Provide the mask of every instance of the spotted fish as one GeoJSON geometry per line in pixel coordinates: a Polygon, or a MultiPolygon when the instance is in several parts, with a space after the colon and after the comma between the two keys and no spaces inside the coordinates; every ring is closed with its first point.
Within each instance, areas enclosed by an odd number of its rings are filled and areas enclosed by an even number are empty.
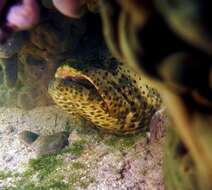
{"type": "Polygon", "coordinates": [[[64,110],[69,113],[81,116],[89,120],[98,127],[107,130],[108,132],[128,134],[147,127],[155,111],[160,108],[161,102],[160,96],[156,90],[147,85],[142,82],[142,78],[125,65],[123,64],[113,64],[113,68],[108,68],[101,66],[96,67],[92,66],[87,67],[83,64],[73,65],[69,63],[58,68],[55,74],[55,79],[50,82],[48,91],[55,103],[64,110]]]}

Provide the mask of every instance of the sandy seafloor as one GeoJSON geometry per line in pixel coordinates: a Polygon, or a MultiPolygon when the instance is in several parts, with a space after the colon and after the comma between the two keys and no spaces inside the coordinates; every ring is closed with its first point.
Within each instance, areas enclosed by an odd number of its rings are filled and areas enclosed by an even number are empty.
{"type": "MultiPolygon", "coordinates": [[[[92,131],[80,133],[74,129],[81,125],[85,125],[85,122],[68,116],[63,112],[54,106],[42,107],[28,111],[24,111],[16,108],[0,108],[0,171],[10,171],[18,173],[21,173],[25,171],[29,160],[36,157],[35,151],[21,143],[17,135],[24,130],[30,130],[42,134],[51,134],[58,131],[63,131],[68,122],[73,128],[69,139],[73,140],[80,139],[85,139],[86,141],[85,149],[82,155],[75,157],[69,153],[59,156],[65,163],[57,171],[57,175],[63,174],[64,180],[70,175],[75,175],[68,169],[71,164],[76,161],[85,164],[83,171],[79,170],[82,174],[79,180],[84,180],[87,176],[92,177],[93,180],[85,186],[81,186],[77,180],[70,185],[70,189],[107,190],[163,190],[164,188],[162,169],[163,147],[163,139],[151,144],[146,144],[144,138],[137,138],[132,146],[123,149],[111,143],[114,138],[116,142],[120,144],[121,140],[117,140],[117,137],[115,138],[110,135],[101,135],[101,139],[96,132],[93,137],[92,131]]],[[[3,189],[7,186],[13,186],[16,180],[10,177],[3,179],[0,178],[0,189],[3,189]]],[[[52,176],[56,175],[53,171],[52,176]]]]}

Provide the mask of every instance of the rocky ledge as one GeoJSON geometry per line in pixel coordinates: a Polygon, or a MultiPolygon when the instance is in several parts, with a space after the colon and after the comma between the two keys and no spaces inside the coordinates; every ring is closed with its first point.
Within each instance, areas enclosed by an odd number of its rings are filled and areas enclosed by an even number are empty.
{"type": "Polygon", "coordinates": [[[138,190],[164,190],[162,170],[163,148],[163,138],[156,142],[151,143],[147,143],[145,134],[140,133],[135,135],[122,137],[106,134],[93,128],[91,124],[80,118],[72,117],[66,115],[54,106],[44,107],[36,108],[30,111],[25,111],[14,108],[0,108],[0,189],[5,190],[18,190],[22,189],[31,190],[46,190],[50,189],[59,190],[81,189],[92,190],[131,190],[129,189],[138,190]],[[22,143],[19,138],[19,134],[25,130],[32,131],[39,134],[46,135],[62,131],[70,133],[69,138],[69,145],[60,151],[52,155],[38,157],[35,149],[22,143]]]}

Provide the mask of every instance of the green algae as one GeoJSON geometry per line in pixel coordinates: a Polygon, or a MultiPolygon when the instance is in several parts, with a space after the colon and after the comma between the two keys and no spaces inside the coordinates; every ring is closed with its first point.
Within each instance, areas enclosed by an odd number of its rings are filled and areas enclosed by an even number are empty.
{"type": "Polygon", "coordinates": [[[65,132],[70,133],[72,133],[70,132],[74,129],[73,128],[70,124],[69,121],[67,121],[64,128],[65,132]]]}
{"type": "Polygon", "coordinates": [[[29,176],[31,174],[29,173],[38,172],[39,174],[39,178],[42,179],[49,175],[56,170],[56,168],[62,164],[62,161],[58,159],[57,158],[55,155],[50,155],[52,156],[44,156],[37,159],[33,159],[29,161],[29,170],[25,172],[25,176],[29,176]]]}
{"type": "Polygon", "coordinates": [[[67,151],[68,152],[74,155],[75,156],[81,156],[84,151],[86,142],[88,141],[84,140],[80,140],[78,141],[77,141],[70,145],[70,146],[67,151]]]}
{"type": "MultiPolygon", "coordinates": [[[[46,190],[51,189],[60,190],[64,189],[64,190],[68,189],[68,186],[60,180],[59,179],[55,180],[53,180],[49,177],[52,175],[56,172],[57,168],[59,168],[63,162],[62,160],[58,159],[56,154],[48,156],[46,156],[38,157],[40,158],[30,160],[28,164],[27,168],[25,172],[21,174],[13,174],[12,172],[6,175],[4,173],[4,177],[15,177],[19,179],[15,180],[13,185],[8,187],[4,187],[3,190],[46,190]],[[37,178],[35,179],[37,180],[33,180],[33,177],[37,178]]],[[[0,176],[3,176],[3,172],[2,175],[0,176]]]]}
{"type": "Polygon", "coordinates": [[[6,187],[2,189],[5,190],[51,190],[49,189],[54,190],[69,190],[69,188],[67,184],[61,181],[53,180],[51,181],[49,181],[49,183],[44,185],[42,184],[37,184],[30,182],[22,183],[26,181],[23,181],[19,182],[19,184],[17,186],[13,187],[6,187]]]}
{"type": "Polygon", "coordinates": [[[122,137],[114,135],[109,136],[108,138],[104,140],[104,144],[105,144],[113,148],[120,150],[124,150],[129,148],[133,146],[138,140],[139,139],[144,139],[145,137],[146,136],[142,133],[137,133],[139,134],[124,136],[122,137]]]}
{"type": "Polygon", "coordinates": [[[95,182],[95,178],[94,177],[86,176],[87,175],[80,173],[82,172],[75,172],[74,174],[69,176],[69,183],[70,187],[69,185],[70,190],[73,190],[71,189],[75,190],[77,188],[75,187],[80,187],[84,189],[86,189],[90,184],[95,182]]]}
{"type": "Polygon", "coordinates": [[[72,165],[73,168],[77,170],[80,169],[84,169],[85,167],[86,166],[82,163],[78,161],[76,163],[75,161],[72,165]]]}
{"type": "MultiPolygon", "coordinates": [[[[94,178],[87,175],[86,165],[80,162],[81,161],[70,162],[68,167],[63,165],[63,160],[60,156],[62,154],[56,154],[49,156],[44,156],[37,159],[33,159],[29,161],[26,171],[22,174],[16,175],[20,178],[14,182],[12,186],[8,186],[3,188],[2,190],[50,190],[48,189],[57,190],[67,190],[76,189],[75,186],[82,187],[86,187],[95,180],[94,178]]],[[[11,172],[0,172],[0,180],[2,180],[9,177],[13,177],[15,175],[11,172]]]]}
{"type": "Polygon", "coordinates": [[[14,176],[12,172],[10,171],[0,171],[0,180],[3,180],[9,178],[9,177],[13,177],[14,176]]]}

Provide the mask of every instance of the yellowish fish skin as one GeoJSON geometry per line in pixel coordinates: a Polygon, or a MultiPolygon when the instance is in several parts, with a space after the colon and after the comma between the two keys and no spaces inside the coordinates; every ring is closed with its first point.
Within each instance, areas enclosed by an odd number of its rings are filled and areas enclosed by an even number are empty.
{"type": "Polygon", "coordinates": [[[122,64],[119,64],[112,69],[97,67],[87,67],[85,68],[68,65],[66,65],[59,67],[55,75],[56,79],[50,82],[49,88],[48,90],[50,95],[56,104],[68,113],[81,116],[89,120],[98,127],[104,129],[109,132],[119,134],[127,134],[147,128],[153,115],[161,106],[161,100],[157,91],[149,86],[143,83],[141,78],[126,65],[122,64]],[[68,76],[82,78],[90,83],[85,85],[79,80],[70,80],[66,79],[68,76]]]}

